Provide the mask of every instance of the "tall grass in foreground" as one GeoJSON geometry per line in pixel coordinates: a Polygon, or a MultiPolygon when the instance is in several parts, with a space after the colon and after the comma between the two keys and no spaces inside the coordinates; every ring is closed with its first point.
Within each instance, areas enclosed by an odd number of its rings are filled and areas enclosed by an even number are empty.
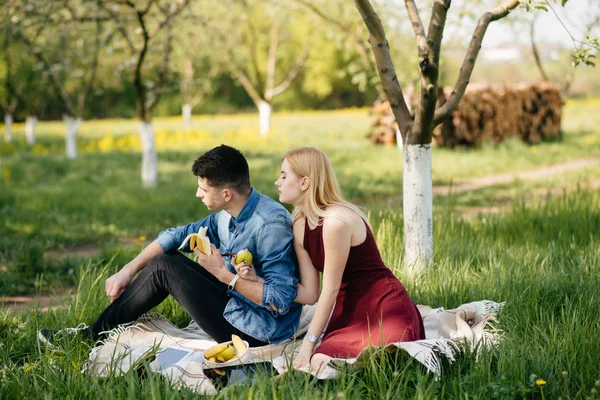
{"type": "MultiPolygon", "coordinates": [[[[322,398],[385,399],[408,398],[597,398],[600,384],[600,298],[597,294],[600,283],[600,193],[588,191],[580,191],[571,195],[550,199],[531,207],[517,205],[505,214],[465,221],[453,215],[451,208],[435,216],[436,266],[421,279],[412,281],[404,275],[402,264],[402,216],[396,212],[381,210],[371,212],[371,219],[384,259],[404,283],[416,303],[451,308],[463,303],[483,299],[507,302],[496,326],[504,331],[502,342],[489,352],[482,352],[477,360],[472,356],[465,356],[452,365],[446,365],[439,381],[416,364],[399,355],[376,357],[363,368],[349,367],[338,380],[322,382],[297,373],[275,380],[264,377],[250,387],[232,387],[219,394],[216,398],[289,399],[322,398]]],[[[196,398],[192,392],[175,390],[157,374],[145,373],[143,367],[124,376],[101,380],[80,374],[80,369],[89,349],[78,342],[56,351],[38,347],[35,331],[42,326],[57,327],[74,326],[81,322],[90,323],[108,303],[103,293],[104,279],[119,266],[113,261],[79,267],[77,297],[64,308],[48,312],[33,311],[25,316],[4,311],[0,315],[0,398],[161,398],[196,398]]],[[[190,320],[176,303],[167,300],[158,310],[180,326],[190,320]]]]}

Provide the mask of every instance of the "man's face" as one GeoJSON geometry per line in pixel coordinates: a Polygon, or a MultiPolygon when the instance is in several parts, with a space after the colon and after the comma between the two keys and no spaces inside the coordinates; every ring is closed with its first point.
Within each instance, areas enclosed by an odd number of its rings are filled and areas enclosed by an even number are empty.
{"type": "Polygon", "coordinates": [[[211,186],[207,180],[203,178],[199,177],[198,180],[198,187],[196,197],[200,198],[204,204],[208,209],[212,211],[219,210],[223,209],[226,203],[224,189],[211,186]]]}

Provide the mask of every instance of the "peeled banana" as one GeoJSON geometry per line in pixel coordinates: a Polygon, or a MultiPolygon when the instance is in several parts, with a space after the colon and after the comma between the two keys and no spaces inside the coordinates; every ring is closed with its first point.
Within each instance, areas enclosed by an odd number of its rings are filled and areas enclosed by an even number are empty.
{"type": "Polygon", "coordinates": [[[205,358],[210,360],[211,358],[215,357],[222,352],[228,347],[228,343],[221,343],[223,344],[218,344],[210,348],[205,351],[204,356],[205,358]]]}
{"type": "Polygon", "coordinates": [[[235,349],[235,351],[236,355],[240,356],[242,354],[247,350],[247,346],[246,345],[240,337],[234,334],[232,334],[232,343],[235,349]]]}
{"type": "Polygon", "coordinates": [[[206,235],[207,227],[200,227],[198,233],[192,233],[186,237],[181,245],[178,249],[179,250],[185,247],[189,240],[190,249],[193,251],[196,247],[203,253],[210,256],[211,254],[210,240],[206,235]]]}
{"type": "Polygon", "coordinates": [[[247,347],[243,340],[237,335],[233,334],[232,337],[232,341],[230,342],[218,344],[206,350],[204,354],[205,359],[211,362],[216,363],[220,363],[228,361],[245,353],[247,349],[247,347]]]}

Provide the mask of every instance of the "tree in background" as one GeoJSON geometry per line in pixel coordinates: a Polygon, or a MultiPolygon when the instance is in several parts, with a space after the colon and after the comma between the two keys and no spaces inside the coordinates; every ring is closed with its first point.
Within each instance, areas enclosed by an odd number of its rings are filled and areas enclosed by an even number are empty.
{"type": "MultiPolygon", "coordinates": [[[[49,76],[43,65],[36,61],[23,38],[23,32],[27,32],[28,37],[38,40],[43,34],[47,26],[44,22],[37,19],[27,19],[26,14],[35,12],[37,5],[19,2],[14,2],[6,5],[2,19],[2,33],[6,35],[7,45],[4,51],[4,65],[6,69],[4,76],[4,87],[8,89],[6,93],[17,98],[19,107],[23,109],[25,114],[25,137],[28,145],[33,146],[36,141],[35,130],[39,116],[46,107],[49,96],[46,88],[49,76]]],[[[16,107],[11,111],[16,112],[16,107]]]]}
{"type": "Polygon", "coordinates": [[[67,159],[77,159],[76,135],[81,125],[86,104],[94,82],[98,65],[98,58],[101,47],[101,37],[102,33],[100,20],[86,16],[98,14],[94,4],[82,4],[78,1],[71,0],[60,2],[40,2],[36,0],[21,1],[23,14],[18,31],[20,38],[30,51],[40,67],[45,71],[63,109],[63,118],[66,124],[65,146],[67,159]]]}
{"type": "Polygon", "coordinates": [[[154,133],[152,126],[152,111],[159,98],[169,70],[172,47],[172,32],[174,20],[187,6],[190,0],[179,0],[175,2],[164,0],[148,0],[143,4],[129,0],[120,2],[98,0],[94,2],[100,7],[100,18],[109,21],[110,36],[119,34],[123,42],[114,42],[113,47],[118,50],[124,49],[130,55],[126,62],[131,72],[136,96],[136,113],[139,121],[138,130],[142,145],[142,160],[141,175],[143,185],[147,187],[157,187],[158,161],[154,133]],[[162,41],[157,40],[162,32],[164,36],[162,41]],[[154,62],[160,65],[153,69],[154,62]],[[154,53],[154,57],[150,57],[150,53],[154,53]]]}
{"type": "Polygon", "coordinates": [[[9,46],[11,36],[10,27],[2,21],[0,28],[4,38],[2,45],[2,49],[4,65],[0,71],[0,78],[2,81],[2,85],[0,85],[0,104],[4,110],[5,132],[5,142],[12,142],[12,134],[13,116],[18,104],[18,97],[21,93],[20,88],[20,82],[15,80],[15,72],[13,66],[13,60],[12,50],[9,46]]]}
{"type": "Polygon", "coordinates": [[[308,57],[312,39],[317,29],[312,20],[296,14],[292,17],[294,10],[289,4],[283,5],[273,1],[246,0],[232,3],[223,3],[218,10],[216,4],[209,17],[204,18],[208,31],[216,35],[220,47],[224,50],[220,62],[239,82],[253,101],[259,112],[259,129],[261,136],[267,135],[270,129],[273,99],[287,90],[298,75],[305,64],[308,57]]]}
{"type": "MultiPolygon", "coordinates": [[[[181,24],[175,33],[178,45],[173,52],[173,62],[175,66],[181,99],[181,111],[185,129],[190,129],[192,124],[192,112],[213,89],[213,82],[219,74],[219,67],[214,59],[212,45],[209,35],[199,32],[194,8],[198,3],[190,5],[180,18],[186,23],[181,24]]],[[[198,8],[197,12],[201,14],[202,10],[198,8]]]]}
{"type": "MultiPolygon", "coordinates": [[[[405,0],[405,5],[409,19],[412,25],[418,49],[418,68],[420,76],[420,96],[418,104],[412,115],[407,105],[393,64],[388,41],[381,22],[369,0],[354,0],[356,5],[370,34],[369,41],[372,47],[381,81],[402,135],[404,145],[403,149],[404,169],[403,186],[405,250],[405,265],[410,273],[420,273],[433,262],[432,180],[431,175],[431,145],[433,128],[450,116],[464,95],[480,49],[483,38],[490,23],[505,17],[522,3],[529,9],[539,8],[544,5],[532,0],[506,0],[499,6],[493,7],[481,14],[470,42],[454,88],[446,103],[436,109],[440,64],[441,44],[448,13],[451,4],[451,0],[434,0],[427,32],[421,20],[420,13],[414,0],[405,0]]],[[[590,52],[581,50],[578,58],[589,62],[590,52]]]]}

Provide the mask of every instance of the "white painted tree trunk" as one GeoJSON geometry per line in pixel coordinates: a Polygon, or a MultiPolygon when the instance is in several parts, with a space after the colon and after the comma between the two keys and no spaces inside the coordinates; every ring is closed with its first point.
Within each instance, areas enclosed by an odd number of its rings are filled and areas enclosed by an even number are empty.
{"type": "Polygon", "coordinates": [[[76,135],[82,122],[82,118],[76,118],[69,116],[65,116],[64,118],[66,125],[66,154],[68,159],[77,159],[77,152],[76,135]]]}
{"type": "Polygon", "coordinates": [[[12,133],[13,117],[11,113],[6,112],[4,117],[5,125],[5,141],[8,142],[12,142],[12,133]]]}
{"type": "Polygon", "coordinates": [[[271,119],[272,109],[272,105],[265,101],[261,101],[258,103],[259,117],[259,123],[260,135],[264,137],[268,135],[270,131],[271,119]]]}
{"type": "Polygon", "coordinates": [[[151,123],[140,121],[138,128],[142,145],[142,167],[141,172],[142,182],[145,187],[150,187],[152,188],[157,186],[157,154],[155,144],[155,137],[151,123]]]}
{"type": "Polygon", "coordinates": [[[36,138],[35,137],[35,128],[38,120],[37,117],[33,116],[27,116],[26,118],[25,133],[26,137],[26,141],[29,146],[33,146],[35,143],[36,138]]]}
{"type": "Polygon", "coordinates": [[[191,129],[192,108],[193,107],[189,104],[183,104],[182,107],[182,115],[184,123],[184,129],[188,130],[191,129]]]}
{"type": "Polygon", "coordinates": [[[420,275],[433,261],[432,190],[431,159],[432,153],[431,144],[426,145],[407,145],[404,149],[403,195],[404,213],[405,255],[405,264],[409,274],[420,275]]]}

